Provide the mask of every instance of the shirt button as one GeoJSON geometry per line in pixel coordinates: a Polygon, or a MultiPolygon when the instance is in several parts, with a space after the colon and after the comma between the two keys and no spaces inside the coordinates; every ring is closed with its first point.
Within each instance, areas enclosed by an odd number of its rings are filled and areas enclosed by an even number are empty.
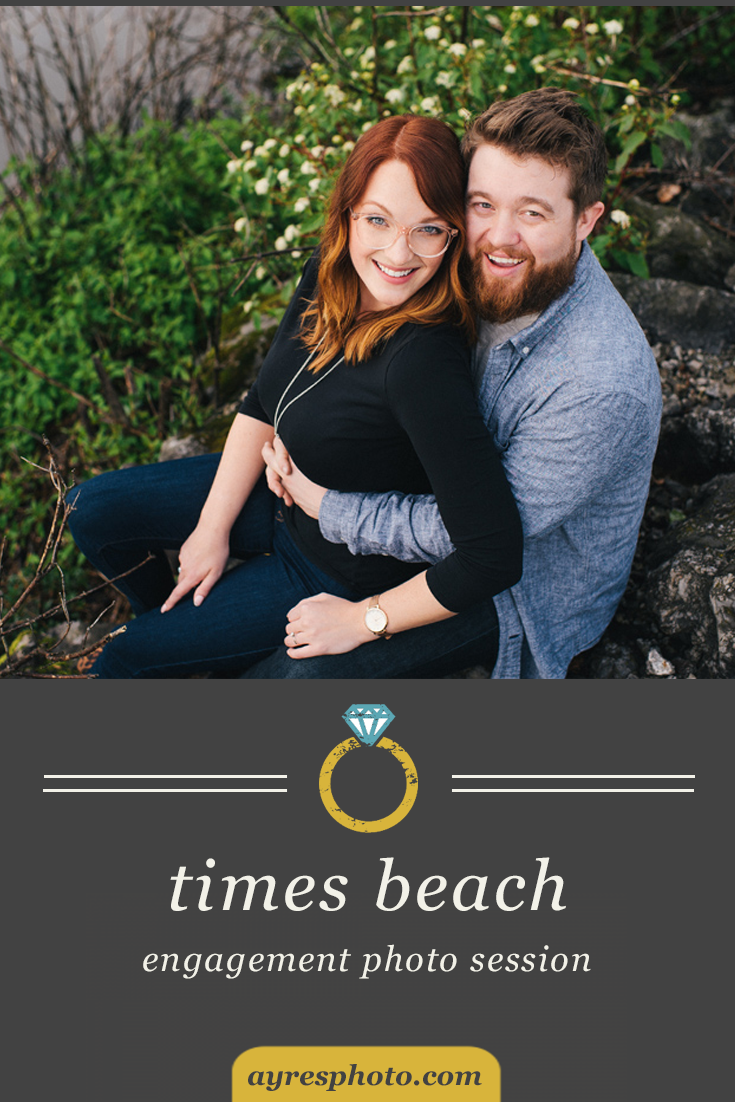
{"type": "Polygon", "coordinates": [[[522,351],[524,355],[528,355],[530,351],[530,349],[527,345],[526,347],[524,347],[522,351]]]}

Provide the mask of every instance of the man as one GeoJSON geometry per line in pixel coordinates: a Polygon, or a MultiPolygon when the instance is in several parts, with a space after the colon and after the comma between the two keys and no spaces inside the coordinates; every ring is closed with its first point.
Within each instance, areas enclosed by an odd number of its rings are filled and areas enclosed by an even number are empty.
{"type": "MultiPolygon", "coordinates": [[[[640,327],[602,269],[586,240],[605,207],[600,200],[608,160],[602,134],[567,92],[549,87],[494,104],[473,122],[462,143],[468,164],[467,247],[480,330],[473,366],[480,409],[494,439],[519,508],[524,532],[524,568],[521,582],[471,612],[385,640],[372,635],[362,607],[335,608],[314,597],[295,611],[290,628],[310,612],[354,623],[351,652],[301,658],[299,647],[283,650],[249,670],[246,677],[435,677],[479,662],[492,668],[493,678],[564,678],[571,658],[598,642],[613,615],[627,583],[647,494],[660,423],[661,393],[657,365],[640,327]]],[[[323,535],[359,554],[379,551],[413,561],[435,561],[452,549],[432,498],[326,492],[304,479],[282,450],[266,453],[271,487],[318,516],[323,535]]]]}

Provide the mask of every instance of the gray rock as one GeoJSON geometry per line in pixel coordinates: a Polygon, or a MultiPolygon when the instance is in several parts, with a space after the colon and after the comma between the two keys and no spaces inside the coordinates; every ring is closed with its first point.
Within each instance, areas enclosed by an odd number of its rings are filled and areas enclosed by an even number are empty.
{"type": "Polygon", "coordinates": [[[708,678],[730,678],[735,676],[735,499],[735,474],[719,475],[703,487],[691,513],[660,542],[649,564],[647,602],[661,631],[668,639],[667,650],[676,657],[679,676],[692,675],[708,678]]]}
{"type": "Polygon", "coordinates": [[[653,277],[673,279],[731,290],[728,273],[735,267],[735,241],[708,227],[701,220],[672,207],[652,204],[636,197],[626,201],[626,210],[637,218],[648,230],[650,234],[647,253],[650,272],[653,277]]]}
{"type": "Polygon", "coordinates": [[[669,279],[657,278],[646,280],[624,273],[611,272],[610,278],[630,307],[651,341],[676,341],[689,348],[697,348],[709,352],[718,353],[735,344],[735,294],[719,289],[669,279]]]}
{"type": "Polygon", "coordinates": [[[715,109],[701,115],[678,112],[676,118],[688,127],[692,146],[688,150],[683,143],[669,139],[663,143],[664,161],[665,168],[688,173],[693,177],[704,177],[715,166],[724,173],[733,172],[733,148],[735,144],[735,98],[722,98],[715,109]]]}
{"type": "Polygon", "coordinates": [[[191,436],[183,438],[171,437],[162,442],[158,461],[163,462],[196,456],[206,453],[207,449],[196,437],[191,436]]]}
{"type": "Polygon", "coordinates": [[[687,412],[664,416],[657,454],[659,464],[674,474],[699,482],[705,481],[718,473],[735,471],[735,409],[710,409],[700,406],[687,412]]]}
{"type": "Polygon", "coordinates": [[[651,648],[648,654],[646,664],[646,672],[650,677],[667,678],[675,676],[675,668],[668,660],[663,657],[657,648],[651,648]]]}

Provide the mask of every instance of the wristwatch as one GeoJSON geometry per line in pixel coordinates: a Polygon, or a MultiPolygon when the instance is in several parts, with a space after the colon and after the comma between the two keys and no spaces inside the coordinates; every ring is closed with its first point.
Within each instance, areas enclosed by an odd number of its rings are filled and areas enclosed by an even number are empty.
{"type": "Polygon", "coordinates": [[[379,601],[381,595],[376,595],[369,600],[365,613],[364,620],[366,627],[376,636],[382,637],[386,639],[390,638],[390,634],[387,633],[388,623],[388,617],[384,610],[380,608],[379,601]]]}

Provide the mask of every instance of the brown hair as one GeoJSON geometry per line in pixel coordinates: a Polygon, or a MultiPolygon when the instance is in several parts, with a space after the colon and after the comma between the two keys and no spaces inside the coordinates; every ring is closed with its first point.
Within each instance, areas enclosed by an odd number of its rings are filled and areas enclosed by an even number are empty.
{"type": "Polygon", "coordinates": [[[509,100],[496,102],[471,122],[462,141],[462,152],[468,165],[477,147],[483,143],[498,146],[519,158],[536,157],[568,170],[571,178],[570,197],[578,214],[599,200],[603,190],[607,168],[608,156],[602,131],[585,113],[576,101],[576,94],[560,88],[548,87],[523,93],[509,100]]]}
{"type": "Polygon", "coordinates": [[[429,325],[447,322],[465,326],[470,340],[474,339],[474,319],[460,275],[460,263],[465,244],[464,204],[466,172],[456,135],[447,124],[436,118],[403,115],[383,119],[361,135],[342,170],[334,188],[321,238],[317,297],[303,313],[301,338],[310,349],[322,345],[309,370],[316,372],[342,350],[348,363],[364,361],[406,322],[429,325]],[[401,306],[358,316],[360,284],[349,254],[350,209],[358,204],[374,171],[387,161],[398,160],[411,168],[420,196],[436,215],[458,231],[435,275],[401,306]]]}

